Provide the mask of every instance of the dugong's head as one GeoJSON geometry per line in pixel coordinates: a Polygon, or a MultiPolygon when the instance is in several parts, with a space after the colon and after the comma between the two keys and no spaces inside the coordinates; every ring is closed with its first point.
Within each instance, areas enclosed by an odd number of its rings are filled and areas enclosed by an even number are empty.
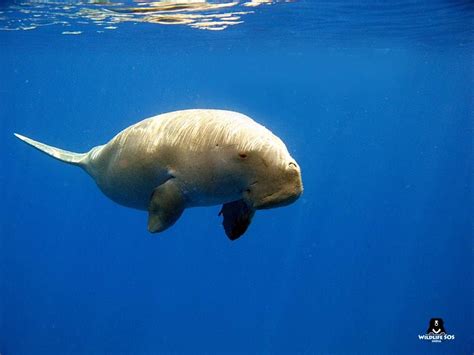
{"type": "Polygon", "coordinates": [[[243,197],[245,201],[255,209],[268,209],[288,205],[297,200],[303,191],[302,177],[300,168],[296,161],[292,158],[283,142],[278,138],[272,135],[272,141],[266,142],[261,145],[255,144],[253,149],[245,150],[240,151],[238,155],[241,164],[245,166],[246,175],[245,179],[246,183],[243,192],[243,197]]]}

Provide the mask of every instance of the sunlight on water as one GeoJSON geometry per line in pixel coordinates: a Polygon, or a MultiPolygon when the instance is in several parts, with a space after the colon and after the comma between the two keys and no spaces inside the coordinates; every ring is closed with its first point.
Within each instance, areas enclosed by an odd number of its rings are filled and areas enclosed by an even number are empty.
{"type": "Polygon", "coordinates": [[[148,23],[166,25],[185,25],[197,29],[218,31],[243,23],[243,16],[253,13],[255,8],[261,5],[268,5],[280,2],[269,0],[251,0],[240,2],[213,2],[194,0],[160,1],[156,2],[145,1],[123,2],[96,1],[82,2],[50,1],[37,1],[33,0],[11,4],[5,11],[0,12],[0,30],[32,30],[44,26],[56,25],[66,27],[62,34],[69,34],[76,35],[82,33],[80,27],[86,25],[95,25],[95,31],[100,33],[104,30],[116,30],[119,24],[126,22],[137,23],[148,23]]]}

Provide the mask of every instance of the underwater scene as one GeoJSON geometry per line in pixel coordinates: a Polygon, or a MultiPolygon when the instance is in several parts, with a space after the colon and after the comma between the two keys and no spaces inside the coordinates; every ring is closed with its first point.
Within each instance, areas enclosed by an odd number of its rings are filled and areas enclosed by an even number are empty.
{"type": "Polygon", "coordinates": [[[97,354],[218,353],[399,354],[472,354],[474,350],[473,305],[473,164],[474,4],[469,1],[429,0],[370,1],[246,0],[241,1],[55,0],[9,0],[0,2],[0,168],[2,211],[0,218],[0,354],[97,354]]]}

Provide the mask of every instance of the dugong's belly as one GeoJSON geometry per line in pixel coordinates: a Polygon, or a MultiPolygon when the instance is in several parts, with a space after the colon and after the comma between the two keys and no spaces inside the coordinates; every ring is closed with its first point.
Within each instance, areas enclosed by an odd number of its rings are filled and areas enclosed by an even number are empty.
{"type": "Polygon", "coordinates": [[[125,206],[143,210],[147,210],[153,189],[160,185],[170,178],[167,169],[154,159],[154,154],[141,151],[137,146],[131,144],[124,146],[119,146],[111,141],[107,145],[100,147],[95,153],[91,152],[91,161],[89,164],[89,172],[93,177],[98,186],[104,194],[117,203],[125,206]]]}
{"type": "Polygon", "coordinates": [[[203,152],[196,152],[192,151],[176,152],[175,161],[170,164],[170,173],[176,180],[186,198],[186,207],[217,205],[240,199],[243,187],[243,182],[238,173],[233,170],[232,165],[227,159],[226,152],[222,150],[213,148],[203,152]]]}

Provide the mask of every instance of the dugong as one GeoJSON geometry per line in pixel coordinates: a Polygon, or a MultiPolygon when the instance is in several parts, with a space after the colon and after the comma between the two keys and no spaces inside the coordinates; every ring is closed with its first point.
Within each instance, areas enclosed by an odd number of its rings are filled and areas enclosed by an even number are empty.
{"type": "Polygon", "coordinates": [[[164,231],[175,223],[186,208],[201,206],[223,205],[219,215],[223,215],[223,225],[228,239],[235,240],[245,233],[256,211],[287,205],[297,200],[303,190],[302,178],[299,166],[289,153],[284,143],[269,130],[249,117],[237,112],[209,109],[192,109],[166,113],[143,120],[123,130],[105,145],[96,146],[86,153],[74,153],[47,145],[15,133],[16,137],[37,149],[61,161],[83,168],[94,180],[103,193],[117,203],[129,207],[148,211],[148,230],[153,233],[164,231]]]}

